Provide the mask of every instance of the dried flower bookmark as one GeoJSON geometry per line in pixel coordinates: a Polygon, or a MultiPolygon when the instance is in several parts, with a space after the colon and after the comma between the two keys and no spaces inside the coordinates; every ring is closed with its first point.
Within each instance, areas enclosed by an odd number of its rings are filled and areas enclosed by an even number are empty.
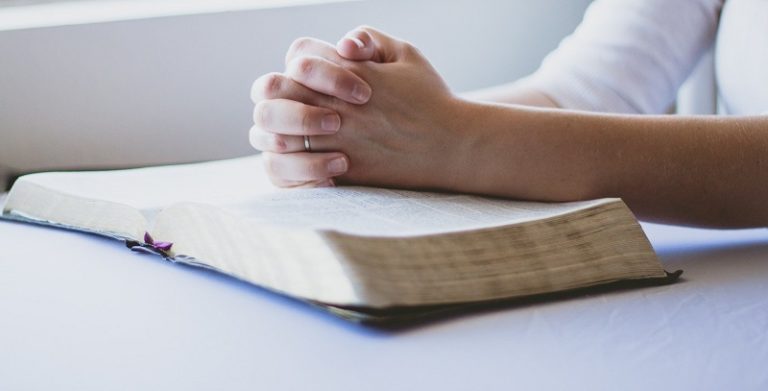
{"type": "Polygon", "coordinates": [[[145,243],[156,250],[163,252],[167,252],[171,250],[173,243],[169,242],[155,242],[154,240],[148,232],[145,232],[144,239],[145,243]]]}
{"type": "Polygon", "coordinates": [[[131,249],[131,250],[136,251],[151,253],[155,253],[160,255],[166,258],[171,259],[172,257],[170,253],[173,243],[169,242],[155,241],[149,233],[145,232],[143,240],[144,240],[144,243],[140,243],[136,241],[127,241],[125,245],[131,249]]]}

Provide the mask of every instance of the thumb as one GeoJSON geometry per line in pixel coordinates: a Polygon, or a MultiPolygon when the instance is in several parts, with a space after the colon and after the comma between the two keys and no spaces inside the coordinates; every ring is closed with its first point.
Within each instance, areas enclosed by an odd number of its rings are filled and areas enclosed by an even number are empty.
{"type": "Polygon", "coordinates": [[[383,63],[395,61],[398,51],[405,43],[380,31],[368,26],[361,26],[347,33],[337,44],[336,48],[339,55],[349,60],[362,61],[370,60],[376,62],[383,63]]]}

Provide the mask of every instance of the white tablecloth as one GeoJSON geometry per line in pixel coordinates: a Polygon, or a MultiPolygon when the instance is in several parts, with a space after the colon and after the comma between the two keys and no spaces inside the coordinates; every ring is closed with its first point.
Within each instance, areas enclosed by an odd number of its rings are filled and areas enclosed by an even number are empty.
{"type": "Polygon", "coordinates": [[[668,270],[684,268],[684,281],[672,285],[594,295],[476,314],[396,333],[376,331],[349,324],[308,307],[213,273],[174,265],[152,256],[130,252],[116,241],[78,233],[0,221],[0,390],[334,390],[353,389],[380,390],[643,389],[737,390],[768,389],[768,230],[720,232],[646,225],[646,229],[668,270]]]}

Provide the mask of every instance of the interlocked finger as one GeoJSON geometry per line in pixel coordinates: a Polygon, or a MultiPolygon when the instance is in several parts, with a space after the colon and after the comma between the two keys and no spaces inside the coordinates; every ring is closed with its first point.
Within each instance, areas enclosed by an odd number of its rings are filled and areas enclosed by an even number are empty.
{"type": "Polygon", "coordinates": [[[251,88],[251,100],[256,104],[264,100],[277,99],[288,99],[316,106],[331,107],[332,102],[332,98],[313,90],[312,90],[281,73],[274,72],[259,77],[253,84],[251,88]]]}
{"type": "Polygon", "coordinates": [[[257,150],[264,152],[281,153],[308,152],[324,152],[328,151],[339,150],[338,140],[330,136],[305,136],[287,135],[269,132],[264,130],[257,126],[253,126],[250,130],[249,135],[250,144],[257,150]]]}
{"type": "Polygon", "coordinates": [[[310,89],[326,95],[332,96],[352,104],[364,104],[370,99],[372,92],[371,87],[362,79],[350,70],[344,68],[338,64],[317,56],[300,56],[291,60],[286,69],[285,75],[310,89]]]}
{"type": "Polygon", "coordinates": [[[341,128],[341,118],[335,111],[320,107],[312,106],[296,101],[285,99],[273,99],[261,101],[255,105],[253,118],[255,126],[268,132],[286,135],[326,135],[336,133],[341,128]]]}
{"type": "Polygon", "coordinates": [[[314,153],[300,152],[288,154],[278,154],[267,152],[263,153],[263,160],[268,174],[276,185],[293,184],[300,182],[319,181],[326,180],[333,177],[344,174],[348,170],[349,164],[348,159],[344,154],[336,152],[322,153],[314,153]]]}

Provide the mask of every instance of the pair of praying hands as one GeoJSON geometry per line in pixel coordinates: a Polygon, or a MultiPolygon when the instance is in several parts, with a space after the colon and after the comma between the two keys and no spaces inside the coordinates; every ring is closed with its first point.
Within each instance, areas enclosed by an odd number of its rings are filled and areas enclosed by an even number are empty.
{"type": "Polygon", "coordinates": [[[254,82],[251,95],[254,103],[254,125],[250,132],[250,142],[257,149],[262,151],[266,170],[273,183],[281,187],[319,187],[352,184],[430,189],[449,189],[459,174],[452,164],[461,160],[461,122],[462,101],[451,92],[443,80],[420,52],[410,44],[369,27],[359,27],[349,33],[335,46],[320,40],[305,37],[294,41],[286,56],[286,72],[265,74],[254,82]]]}
{"type": "MultiPolygon", "coordinates": [[[[363,27],[351,31],[336,46],[314,39],[297,39],[288,52],[285,72],[266,75],[256,80],[252,92],[255,105],[251,144],[263,151],[268,176],[280,187],[313,187],[349,184],[458,192],[537,201],[568,201],[621,196],[636,215],[647,220],[679,224],[724,227],[765,227],[768,222],[768,174],[765,152],[768,145],[768,116],[665,116],[603,113],[570,110],[548,95],[559,88],[529,82],[508,84],[469,100],[454,95],[422,54],[411,45],[371,28],[363,27]]],[[[630,57],[614,60],[618,68],[634,60],[630,57]]]]}

